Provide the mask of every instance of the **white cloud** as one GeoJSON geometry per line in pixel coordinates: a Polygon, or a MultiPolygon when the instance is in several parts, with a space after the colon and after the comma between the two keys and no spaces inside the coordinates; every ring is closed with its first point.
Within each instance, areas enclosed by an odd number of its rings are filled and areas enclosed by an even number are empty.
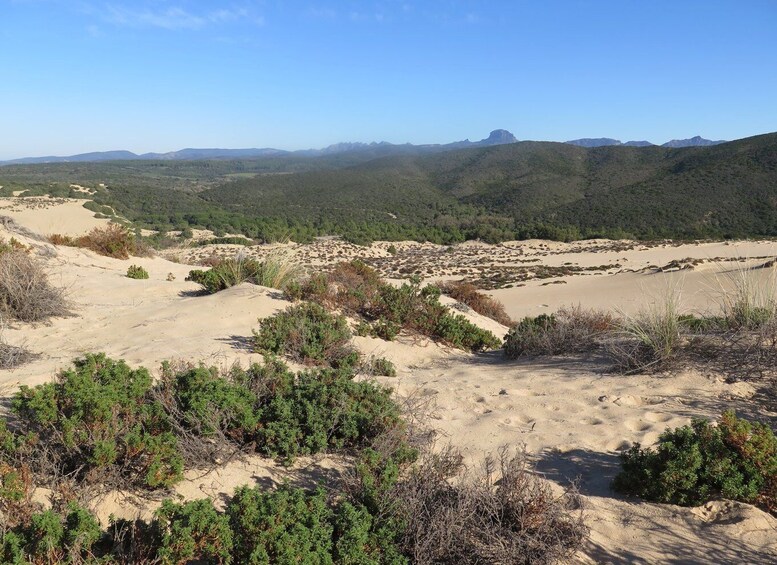
{"type": "Polygon", "coordinates": [[[115,25],[131,27],[150,27],[171,30],[198,30],[213,25],[225,24],[240,21],[245,21],[258,25],[264,25],[264,19],[260,16],[253,15],[246,7],[203,11],[186,10],[178,5],[163,7],[157,2],[151,6],[140,8],[114,4],[106,4],[101,13],[104,20],[115,25]]]}

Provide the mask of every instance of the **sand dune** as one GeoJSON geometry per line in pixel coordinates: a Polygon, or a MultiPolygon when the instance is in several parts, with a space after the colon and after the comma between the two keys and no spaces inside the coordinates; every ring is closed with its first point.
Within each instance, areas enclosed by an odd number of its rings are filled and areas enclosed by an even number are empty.
{"type": "MultiPolygon", "coordinates": [[[[577,479],[591,536],[578,561],[589,563],[764,563],[777,561],[777,519],[749,505],[716,500],[697,509],[630,501],[610,491],[609,484],[619,468],[618,453],[635,442],[651,445],[665,428],[689,424],[691,417],[716,417],[724,407],[747,409],[754,390],[750,385],[726,383],[721,375],[694,369],[668,374],[624,376],[608,372],[604,359],[578,357],[509,361],[498,352],[470,356],[424,340],[404,337],[394,343],[370,338],[353,338],[362,353],[389,357],[398,367],[398,377],[380,379],[401,394],[421,396],[432,400],[432,425],[440,430],[440,444],[448,442],[462,448],[471,464],[503,446],[527,449],[539,471],[560,489],[577,479]]],[[[160,258],[108,259],[84,250],[52,246],[0,228],[1,237],[13,236],[36,247],[54,282],[67,288],[74,316],[35,326],[19,324],[6,329],[5,338],[11,343],[24,343],[41,357],[14,371],[0,371],[0,383],[8,395],[19,385],[45,382],[83,352],[98,351],[156,370],[164,359],[182,359],[222,365],[259,359],[246,345],[257,320],[289,305],[275,290],[245,284],[211,296],[196,296],[196,284],[183,281],[191,267],[160,258]],[[149,280],[131,280],[124,276],[131,262],[149,270],[149,280]]],[[[472,243],[452,252],[454,262],[487,255],[498,265],[519,258],[540,260],[542,264],[560,267],[567,263],[585,267],[618,263],[622,266],[592,274],[570,274],[491,291],[514,317],[549,312],[566,303],[633,311],[667,287],[681,287],[684,308],[702,311],[716,307],[710,289],[718,274],[736,263],[709,261],[692,269],[661,273],[641,269],[691,257],[701,259],[773,256],[777,248],[770,242],[724,243],[675,246],[615,245],[600,241],[571,244],[531,241],[493,247],[472,243]]],[[[290,472],[258,458],[232,463],[206,478],[193,473],[176,490],[185,497],[212,496],[251,481],[279,482],[286,471],[295,481],[338,472],[342,462],[326,457],[304,461],[290,472]]],[[[0,211],[37,232],[81,233],[99,222],[71,201],[63,201],[42,209],[17,209],[13,203],[0,211]]],[[[321,264],[354,253],[347,245],[333,241],[301,253],[321,264]]],[[[500,335],[508,329],[463,308],[465,316],[500,335]]],[[[425,249],[423,257],[434,257],[438,250],[433,245],[395,244],[400,253],[425,249]]],[[[127,512],[126,500],[107,500],[101,511],[127,512]]],[[[376,258],[389,258],[385,243],[364,252],[376,258]]],[[[436,276],[458,278],[450,271],[436,276]]]]}

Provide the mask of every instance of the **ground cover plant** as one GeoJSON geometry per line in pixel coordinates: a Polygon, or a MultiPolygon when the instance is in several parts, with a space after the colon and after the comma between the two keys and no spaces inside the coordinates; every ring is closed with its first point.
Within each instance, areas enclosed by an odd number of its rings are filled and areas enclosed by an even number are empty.
{"type": "Polygon", "coordinates": [[[289,298],[308,300],[361,317],[369,324],[369,330],[363,327],[359,329],[385,339],[392,339],[402,330],[424,335],[457,348],[470,351],[479,351],[498,348],[501,344],[500,340],[490,332],[480,328],[459,314],[454,314],[439,301],[440,289],[431,285],[422,287],[418,278],[397,287],[383,281],[374,270],[358,260],[348,263],[341,263],[330,273],[315,275],[303,283],[289,288],[286,293],[289,298]]]}
{"type": "Polygon", "coordinates": [[[149,274],[147,270],[141,266],[131,265],[128,269],[126,275],[129,278],[141,280],[147,279],[149,278],[149,274]]]}
{"type": "Polygon", "coordinates": [[[331,314],[321,305],[314,303],[303,303],[289,307],[284,311],[260,321],[260,329],[254,332],[254,346],[257,351],[285,355],[298,362],[306,364],[324,364],[337,367],[353,365],[358,359],[358,352],[349,345],[351,334],[347,321],[344,316],[331,314]]]}
{"type": "Polygon", "coordinates": [[[110,223],[103,227],[95,227],[87,234],[76,238],[59,234],[49,235],[49,240],[52,244],[86,248],[91,250],[98,254],[119,259],[127,259],[131,256],[146,255],[146,251],[140,243],[138,239],[127,227],[114,223],[110,223]]]}
{"type": "Polygon", "coordinates": [[[716,426],[703,419],[694,420],[691,425],[666,431],[660,436],[657,448],[642,449],[638,443],[622,454],[622,470],[613,483],[613,488],[619,492],[638,496],[649,501],[695,506],[719,497],[755,504],[777,515],[777,439],[768,425],[737,418],[733,411],[726,411],[716,426]]]}
{"type": "Polygon", "coordinates": [[[402,426],[399,407],[391,398],[390,390],[369,382],[354,380],[353,370],[316,370],[295,374],[276,359],[244,369],[235,366],[225,375],[213,368],[165,365],[158,383],[153,383],[146,368],[133,369],[102,354],[91,354],[75,361],[73,368],[61,372],[54,381],[33,387],[22,386],[12,400],[13,424],[0,419],[0,463],[16,473],[26,472],[37,485],[52,488],[63,481],[80,488],[99,489],[128,488],[143,490],[165,489],[181,480],[184,467],[210,468],[219,456],[247,449],[290,463],[297,457],[332,449],[355,449],[387,430],[402,426]]]}
{"type": "MultiPolygon", "coordinates": [[[[272,490],[246,486],[237,488],[220,512],[208,498],[183,502],[164,500],[150,521],[115,520],[103,531],[93,515],[74,501],[41,511],[28,503],[23,512],[3,513],[4,526],[0,532],[0,559],[6,563],[57,562],[68,558],[71,562],[150,563],[344,563],[408,565],[412,563],[459,563],[552,564],[572,557],[588,534],[580,511],[569,510],[575,494],[556,495],[526,467],[525,459],[502,456],[486,462],[481,473],[464,474],[460,454],[451,450],[435,455],[429,452],[422,457],[399,436],[389,436],[363,451],[342,485],[328,492],[321,488],[309,491],[288,485],[272,490]]],[[[22,490],[21,481],[6,476],[0,498],[4,510],[12,509],[13,487],[22,490]]]]}
{"type": "Polygon", "coordinates": [[[259,285],[284,290],[289,286],[294,284],[300,273],[300,269],[288,254],[276,253],[269,256],[262,262],[241,256],[219,260],[208,270],[191,270],[186,280],[198,283],[209,293],[214,293],[244,282],[249,282],[259,285]]]}

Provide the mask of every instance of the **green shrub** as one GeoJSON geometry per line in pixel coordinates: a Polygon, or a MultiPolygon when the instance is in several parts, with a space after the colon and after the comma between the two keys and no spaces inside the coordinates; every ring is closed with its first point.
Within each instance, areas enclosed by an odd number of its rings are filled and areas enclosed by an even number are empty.
{"type": "Polygon", "coordinates": [[[369,373],[376,376],[396,377],[396,366],[389,360],[382,357],[378,357],[370,359],[370,360],[366,368],[369,373]]]}
{"type": "Polygon", "coordinates": [[[187,563],[194,562],[227,564],[232,562],[233,540],[233,532],[226,516],[217,512],[208,498],[179,504],[166,500],[155,514],[154,525],[159,532],[160,544],[157,555],[165,563],[187,563]]]}
{"type": "Polygon", "coordinates": [[[126,275],[128,278],[137,279],[149,279],[149,274],[146,269],[140,266],[135,265],[131,265],[128,269],[126,275]]]}
{"type": "Polygon", "coordinates": [[[261,320],[259,330],[254,332],[254,345],[257,351],[286,355],[296,361],[308,364],[327,364],[334,366],[352,365],[359,357],[348,344],[351,334],[346,319],[342,316],[336,316],[329,313],[320,305],[313,303],[304,303],[299,305],[289,307],[285,311],[261,320]]]}
{"type": "Polygon", "coordinates": [[[329,307],[336,307],[374,322],[372,326],[372,335],[391,340],[403,329],[422,334],[457,348],[474,351],[497,348],[501,345],[501,341],[491,333],[473,324],[460,315],[455,315],[439,302],[440,288],[431,285],[421,288],[420,280],[416,279],[397,288],[381,280],[376,271],[359,261],[339,264],[331,273],[316,275],[303,284],[299,293],[301,297],[329,307]]]}
{"type": "Polygon", "coordinates": [[[277,394],[270,399],[263,414],[263,424],[259,432],[258,449],[263,453],[290,461],[296,456],[312,454],[331,448],[337,449],[361,447],[382,433],[400,426],[402,421],[399,408],[391,398],[391,390],[368,382],[353,380],[353,375],[347,372],[323,369],[299,374],[296,382],[283,394],[277,394]]]}
{"type": "Polygon", "coordinates": [[[701,504],[716,497],[721,497],[758,504],[772,512],[777,512],[777,440],[769,426],[737,418],[732,411],[724,412],[718,425],[714,426],[705,420],[694,420],[691,425],[666,431],[661,435],[657,449],[642,449],[638,443],[622,455],[622,471],[614,480],[613,487],[617,491],[638,496],[646,500],[690,506],[701,504]]]}
{"type": "Polygon", "coordinates": [[[55,467],[57,475],[70,477],[78,482],[85,481],[94,483],[120,479],[125,484],[155,488],[169,486],[182,478],[183,462],[177,448],[176,438],[169,431],[169,424],[158,403],[151,399],[151,377],[145,369],[132,370],[122,361],[116,362],[101,354],[90,354],[75,362],[74,368],[60,372],[56,381],[31,388],[23,385],[12,401],[12,408],[19,420],[18,438],[27,438],[20,448],[32,465],[38,468],[55,467]]]}
{"type": "Polygon", "coordinates": [[[85,562],[93,555],[92,548],[103,535],[97,520],[89,511],[74,503],[69,503],[62,514],[50,510],[32,513],[27,523],[4,531],[0,538],[0,562],[21,565],[31,562],[36,563],[85,562]]]}
{"type": "Polygon", "coordinates": [[[168,365],[163,365],[163,397],[167,389],[174,399],[183,425],[203,436],[210,436],[219,431],[223,431],[233,440],[241,444],[248,442],[253,438],[260,424],[260,414],[259,399],[247,388],[219,375],[215,369],[209,369],[202,366],[184,370],[174,373],[168,365]]]}
{"type": "Polygon", "coordinates": [[[300,489],[284,486],[273,492],[263,492],[258,488],[240,487],[227,508],[228,519],[235,536],[235,562],[240,563],[332,563],[333,526],[332,513],[323,490],[319,490],[312,494],[307,494],[300,489]]]}

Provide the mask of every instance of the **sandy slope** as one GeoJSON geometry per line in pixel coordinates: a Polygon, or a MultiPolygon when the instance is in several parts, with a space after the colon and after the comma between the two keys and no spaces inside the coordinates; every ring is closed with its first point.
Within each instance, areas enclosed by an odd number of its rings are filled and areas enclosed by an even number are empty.
{"type": "MultiPolygon", "coordinates": [[[[420,339],[404,338],[396,342],[355,337],[355,344],[366,354],[383,355],[397,363],[399,374],[396,379],[381,379],[402,394],[428,398],[433,402],[432,424],[441,431],[441,440],[463,448],[470,464],[504,446],[515,449],[525,446],[542,473],[561,488],[577,478],[592,538],[579,561],[595,563],[764,563],[777,561],[777,520],[752,506],[722,501],[694,509],[625,500],[608,489],[618,467],[617,453],[634,442],[650,445],[666,427],[684,425],[694,416],[714,417],[729,405],[748,413],[752,386],[727,384],[718,376],[692,370],[669,375],[625,376],[608,373],[602,359],[565,358],[507,361],[497,352],[480,355],[463,354],[420,339]]],[[[246,284],[212,296],[193,296],[197,286],[183,280],[190,267],[159,258],[131,260],[149,270],[150,280],[138,281],[124,277],[129,262],[108,259],[83,250],[59,247],[42,255],[53,281],[68,288],[75,316],[35,327],[20,324],[5,331],[9,343],[24,342],[42,357],[16,371],[0,371],[0,383],[9,392],[18,384],[42,383],[83,352],[100,351],[155,370],[162,360],[176,358],[222,365],[258,358],[245,347],[258,318],[269,315],[289,305],[275,291],[246,284]]],[[[709,307],[709,296],[700,292],[712,270],[729,268],[709,263],[695,270],[663,274],[627,273],[563,277],[566,284],[543,285],[543,281],[530,281],[524,286],[492,291],[514,316],[551,311],[558,305],[581,302],[585,305],[632,308],[647,301],[645,289],[683,283],[689,309],[709,307]]],[[[229,492],[240,483],[251,482],[268,485],[281,481],[283,472],[267,461],[254,457],[203,477],[192,471],[176,491],[188,498],[229,492]]],[[[772,244],[712,245],[612,251],[623,262],[636,265],[656,264],[690,256],[717,257],[727,252],[759,257],[773,251],[772,244]]],[[[44,220],[33,214],[16,215],[17,221],[35,230],[55,218],[65,227],[70,220],[82,230],[86,222],[81,209],[62,203],[44,220]]],[[[336,475],[342,463],[326,457],[302,462],[289,478],[308,483],[316,477],[336,475]]],[[[574,261],[600,265],[612,258],[579,246],[574,261]]],[[[105,500],[100,514],[134,512],[125,500],[105,500]]],[[[464,309],[465,315],[502,335],[507,329],[464,309]]],[[[527,242],[524,251],[555,249],[565,244],[527,242]]],[[[569,262],[572,249],[566,256],[546,255],[547,262],[569,262]]],[[[45,252],[48,244],[25,239],[45,252]]]]}

